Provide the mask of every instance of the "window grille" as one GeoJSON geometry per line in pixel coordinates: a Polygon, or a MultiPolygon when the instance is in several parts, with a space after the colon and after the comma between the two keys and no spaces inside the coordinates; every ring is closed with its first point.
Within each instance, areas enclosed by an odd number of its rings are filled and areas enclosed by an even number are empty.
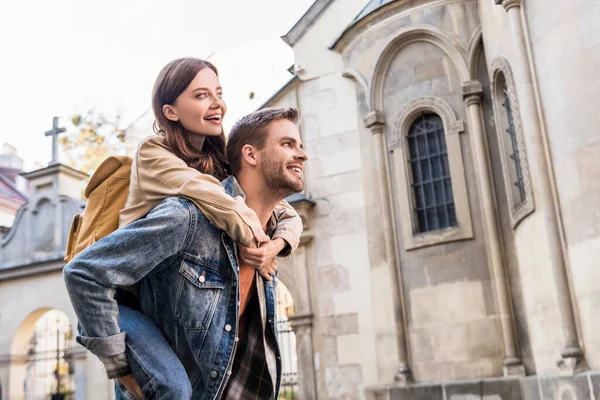
{"type": "Polygon", "coordinates": [[[506,111],[508,126],[505,132],[509,134],[512,152],[509,157],[514,164],[516,175],[516,181],[512,184],[516,186],[519,192],[519,200],[516,205],[522,203],[526,198],[526,197],[523,179],[523,174],[517,142],[512,110],[509,95],[506,86],[503,90],[504,97],[504,101],[502,104],[506,111]]]}
{"type": "Polygon", "coordinates": [[[408,135],[409,161],[412,174],[412,187],[415,199],[414,203],[417,220],[417,233],[423,233],[442,229],[457,226],[456,212],[453,198],[452,187],[443,123],[440,117],[433,113],[423,113],[410,127],[408,135]]]}

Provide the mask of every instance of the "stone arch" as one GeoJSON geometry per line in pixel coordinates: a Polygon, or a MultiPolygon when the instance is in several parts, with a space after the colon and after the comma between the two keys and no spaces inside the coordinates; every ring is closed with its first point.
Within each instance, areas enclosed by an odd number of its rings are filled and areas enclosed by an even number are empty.
{"type": "Polygon", "coordinates": [[[49,311],[56,310],[68,318],[72,326],[74,322],[69,314],[57,308],[49,307],[39,307],[28,314],[19,325],[15,331],[12,338],[10,348],[10,362],[8,366],[8,394],[10,394],[10,398],[24,398],[25,394],[24,384],[27,374],[29,344],[37,324],[49,311]]]}
{"type": "Polygon", "coordinates": [[[470,206],[468,200],[463,158],[459,140],[459,134],[465,131],[463,120],[458,119],[450,105],[440,98],[432,97],[424,97],[412,101],[404,105],[393,121],[392,131],[388,133],[388,148],[391,153],[391,158],[398,170],[393,181],[398,189],[397,210],[406,224],[402,224],[400,231],[403,236],[404,246],[408,250],[439,244],[451,241],[469,239],[473,237],[473,232],[470,206]],[[452,188],[455,198],[464,200],[455,203],[458,226],[447,230],[441,235],[435,232],[416,235],[416,217],[413,213],[415,200],[411,190],[412,179],[408,164],[409,157],[405,144],[405,138],[408,134],[411,124],[424,112],[431,112],[436,114],[442,119],[446,143],[452,188]]]}
{"type": "Polygon", "coordinates": [[[470,39],[468,48],[467,53],[467,58],[468,66],[469,70],[470,80],[474,80],[478,79],[478,63],[479,57],[483,49],[483,42],[482,29],[480,25],[470,39]]]}
{"type": "Polygon", "coordinates": [[[456,41],[446,35],[434,27],[424,25],[420,26],[413,26],[402,31],[391,40],[382,52],[378,60],[374,71],[372,83],[370,90],[370,103],[373,111],[383,111],[383,88],[388,69],[396,54],[409,44],[416,42],[426,42],[432,44],[437,47],[442,51],[451,59],[461,81],[468,81],[470,75],[466,60],[467,56],[465,52],[456,41]]]}
{"type": "MultiPolygon", "coordinates": [[[[293,266],[286,268],[287,264],[284,260],[284,266],[278,269],[279,273],[278,278],[280,281],[289,291],[293,300],[298,299],[299,295],[299,288],[294,283],[294,275],[293,266]]],[[[281,259],[280,262],[281,265],[281,259]]]]}
{"type": "Polygon", "coordinates": [[[367,81],[357,69],[350,67],[345,67],[342,73],[342,76],[348,79],[355,81],[361,89],[367,104],[366,105],[367,109],[371,111],[371,106],[369,92],[369,87],[367,81]]]}
{"type": "Polygon", "coordinates": [[[390,142],[388,148],[392,150],[397,147],[402,146],[403,137],[407,135],[409,128],[418,116],[424,111],[430,111],[439,115],[444,123],[445,135],[455,135],[464,132],[464,125],[463,121],[457,119],[455,114],[450,105],[441,99],[434,97],[426,97],[415,100],[404,106],[398,115],[394,123],[394,129],[389,140],[390,142]]]}
{"type": "Polygon", "coordinates": [[[295,335],[295,339],[298,368],[298,390],[299,398],[316,399],[316,372],[313,360],[314,355],[313,338],[313,316],[311,304],[311,298],[308,269],[307,243],[302,243],[292,257],[279,259],[279,273],[280,285],[286,287],[290,293],[294,304],[294,311],[293,315],[288,316],[289,324],[295,335]]]}

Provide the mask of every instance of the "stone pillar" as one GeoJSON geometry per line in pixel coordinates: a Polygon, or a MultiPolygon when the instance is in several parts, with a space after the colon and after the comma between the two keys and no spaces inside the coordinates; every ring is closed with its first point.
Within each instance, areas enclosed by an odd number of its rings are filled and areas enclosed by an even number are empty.
{"type": "Polygon", "coordinates": [[[10,356],[9,372],[7,385],[8,387],[8,400],[17,399],[25,399],[25,380],[27,376],[27,354],[15,355],[10,356]]]}
{"type": "Polygon", "coordinates": [[[395,220],[392,206],[391,193],[391,181],[389,173],[389,166],[384,133],[385,120],[383,114],[375,111],[370,113],[364,118],[365,126],[371,130],[374,139],[376,180],[378,181],[379,193],[381,201],[381,221],[384,233],[387,264],[390,268],[389,275],[392,279],[391,286],[391,292],[393,299],[396,330],[398,351],[399,366],[393,380],[400,384],[410,383],[413,379],[409,364],[406,328],[406,314],[400,270],[398,260],[395,230],[395,220]]]}
{"type": "Polygon", "coordinates": [[[529,65],[529,60],[521,12],[521,0],[503,0],[502,4],[507,12],[515,49],[513,68],[515,72],[515,83],[518,95],[524,133],[531,172],[534,178],[533,183],[536,202],[536,209],[543,214],[546,230],[546,237],[550,254],[551,269],[554,276],[558,301],[558,305],[565,342],[561,354],[566,366],[573,371],[583,359],[583,352],[579,344],[564,255],[560,235],[560,229],[553,196],[549,171],[552,168],[545,152],[546,148],[537,110],[532,75],[529,65]]]}
{"type": "Polygon", "coordinates": [[[525,376],[525,371],[519,353],[512,301],[509,288],[507,270],[502,243],[502,238],[495,206],[495,195],[485,131],[483,121],[481,98],[483,92],[481,83],[477,81],[471,81],[463,84],[463,93],[467,110],[469,128],[469,135],[473,153],[474,163],[477,180],[480,191],[480,198],[484,220],[483,226],[485,230],[486,244],[492,274],[495,297],[498,310],[504,350],[504,376],[525,376]]]}
{"type": "Polygon", "coordinates": [[[312,322],[313,316],[310,314],[294,314],[288,318],[292,329],[296,338],[296,349],[298,364],[298,383],[299,399],[313,400],[317,400],[315,384],[316,380],[313,364],[313,357],[314,355],[312,337],[312,322]]]}
{"type": "Polygon", "coordinates": [[[287,317],[295,335],[298,372],[298,390],[300,399],[317,400],[316,387],[316,370],[314,362],[313,329],[313,316],[312,312],[309,267],[309,260],[307,256],[307,247],[313,239],[311,211],[314,206],[315,202],[307,198],[302,194],[297,194],[288,198],[289,203],[295,208],[303,222],[304,229],[300,241],[300,245],[292,257],[292,263],[291,268],[283,268],[279,269],[281,281],[289,283],[288,288],[292,294],[294,301],[294,314],[287,317]]]}

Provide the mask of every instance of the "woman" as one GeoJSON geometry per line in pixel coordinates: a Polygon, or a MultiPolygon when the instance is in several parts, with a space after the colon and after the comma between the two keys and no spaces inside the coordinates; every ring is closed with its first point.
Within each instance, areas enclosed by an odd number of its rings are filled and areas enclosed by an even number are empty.
{"type": "MultiPolygon", "coordinates": [[[[229,168],[225,155],[225,138],[221,127],[226,110],[216,68],[209,62],[191,58],[177,59],[165,66],[158,76],[153,92],[154,130],[159,136],[149,138],[140,144],[132,169],[130,191],[127,204],[120,214],[121,226],[127,225],[143,217],[167,197],[184,197],[194,202],[211,222],[241,244],[238,255],[241,261],[256,268],[268,282],[276,271],[275,257],[279,254],[287,255],[297,247],[302,227],[301,220],[290,205],[283,202],[277,210],[279,223],[272,238],[267,237],[255,213],[247,207],[241,198],[234,199],[226,194],[219,182],[229,174],[229,168]]],[[[126,333],[127,360],[131,370],[110,368],[113,359],[100,357],[105,364],[110,378],[115,378],[138,398],[190,398],[191,388],[185,370],[153,321],[137,310],[136,299],[128,291],[118,290],[116,298],[119,302],[119,324],[122,332],[126,333]]],[[[82,332],[97,331],[97,327],[81,326],[82,332]]],[[[118,287],[118,277],[113,284],[118,287]]],[[[77,341],[85,341],[85,336],[77,341]]]]}

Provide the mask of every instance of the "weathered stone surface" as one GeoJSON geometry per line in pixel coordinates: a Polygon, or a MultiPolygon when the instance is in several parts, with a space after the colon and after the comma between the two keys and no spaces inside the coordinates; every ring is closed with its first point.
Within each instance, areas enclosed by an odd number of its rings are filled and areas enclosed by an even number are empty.
{"type": "Polygon", "coordinates": [[[522,398],[524,400],[538,400],[542,399],[541,395],[537,375],[532,377],[525,378],[518,380],[520,381],[522,398]]]}
{"type": "Polygon", "coordinates": [[[542,398],[550,400],[569,400],[590,399],[590,393],[588,380],[586,375],[582,375],[578,376],[570,376],[566,377],[556,376],[551,377],[543,376],[539,378],[539,383],[541,390],[542,398]]]}
{"type": "Polygon", "coordinates": [[[338,315],[331,317],[324,321],[323,326],[323,332],[325,335],[332,336],[344,335],[358,333],[359,330],[358,325],[358,314],[354,314],[338,315]]]}
{"type": "Polygon", "coordinates": [[[344,292],[350,290],[349,271],[344,267],[340,265],[332,265],[330,266],[319,268],[320,279],[328,284],[321,287],[321,291],[325,293],[335,293],[344,292]]]}
{"type": "Polygon", "coordinates": [[[337,342],[336,337],[332,336],[323,336],[323,344],[322,361],[325,366],[334,366],[338,364],[338,353],[337,342]]]}
{"type": "Polygon", "coordinates": [[[413,386],[404,388],[394,388],[390,390],[390,400],[442,400],[444,399],[442,387],[441,385],[421,385],[417,386],[413,386]]]}
{"type": "Polygon", "coordinates": [[[482,400],[483,385],[481,381],[473,381],[471,382],[450,383],[444,384],[444,388],[446,395],[446,399],[451,400],[482,400]]]}
{"type": "Polygon", "coordinates": [[[360,400],[362,397],[362,392],[361,388],[362,384],[362,371],[360,365],[350,365],[346,366],[338,366],[326,367],[325,372],[328,398],[335,399],[360,400]]]}
{"type": "Polygon", "coordinates": [[[517,379],[508,379],[498,378],[500,379],[482,380],[482,400],[522,400],[521,387],[520,381],[517,379]]]}

